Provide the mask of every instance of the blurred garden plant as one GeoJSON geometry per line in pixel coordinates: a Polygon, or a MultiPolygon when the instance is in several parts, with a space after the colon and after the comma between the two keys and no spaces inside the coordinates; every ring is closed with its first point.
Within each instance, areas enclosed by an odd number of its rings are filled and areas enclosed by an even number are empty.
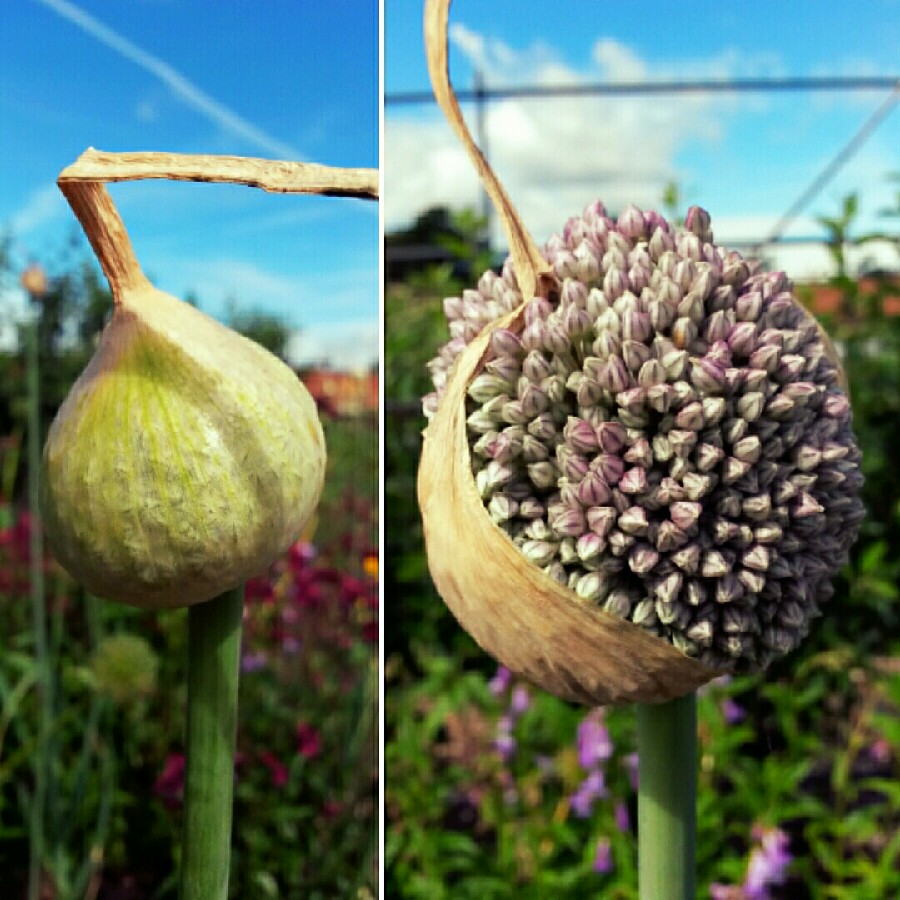
{"type": "MultiPolygon", "coordinates": [[[[378,574],[375,519],[377,430],[374,418],[325,420],[324,425],[332,453],[321,517],[330,524],[311,540],[302,540],[247,587],[241,699],[235,766],[235,820],[231,891],[232,897],[347,896],[376,884],[378,574]]],[[[78,587],[48,558],[50,628],[49,655],[58,684],[53,714],[52,769],[44,836],[43,885],[61,900],[117,894],[131,898],[175,898],[178,882],[171,876],[178,859],[184,784],[185,612],[157,615],[84,597],[78,587]]],[[[0,627],[5,637],[0,664],[0,863],[5,889],[23,891],[27,872],[27,829],[38,709],[28,610],[28,513],[12,509],[0,533],[0,627]]]]}

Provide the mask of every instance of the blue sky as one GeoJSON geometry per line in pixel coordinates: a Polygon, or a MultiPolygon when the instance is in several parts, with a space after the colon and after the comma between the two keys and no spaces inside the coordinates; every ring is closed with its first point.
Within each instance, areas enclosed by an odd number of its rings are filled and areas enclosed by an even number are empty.
{"type": "MultiPolygon", "coordinates": [[[[291,158],[339,166],[378,167],[378,9],[376,0],[346,0],[338,4],[293,0],[128,0],[4,0],[0,24],[0,231],[12,230],[19,265],[34,257],[51,269],[77,225],[55,184],[56,175],[88,146],[114,151],[153,150],[291,158]]],[[[232,298],[240,307],[279,314],[299,333],[291,348],[296,361],[326,357],[336,366],[365,366],[378,359],[378,207],[371,201],[274,195],[237,186],[148,181],[111,187],[144,269],[161,288],[179,296],[195,291],[204,310],[222,318],[232,298]]],[[[18,299],[14,290],[0,298],[0,315],[14,315],[18,299]]]]}
{"type": "MultiPolygon", "coordinates": [[[[676,181],[686,202],[708,207],[719,242],[760,239],[888,95],[886,90],[848,94],[752,94],[501,101],[487,107],[489,157],[534,235],[542,241],[598,196],[614,211],[630,201],[646,208],[658,206],[666,182],[676,181]]],[[[900,0],[870,0],[864,4],[790,2],[654,4],[526,0],[485,4],[476,0],[456,0],[451,9],[451,75],[455,85],[470,88],[476,66],[489,86],[622,81],[840,75],[900,75],[900,0]]],[[[435,108],[387,106],[385,116],[385,212],[387,229],[401,225],[431,203],[476,204],[479,190],[472,170],[435,108]]],[[[787,233],[796,237],[821,233],[814,216],[835,214],[847,192],[858,191],[862,207],[858,230],[885,225],[876,215],[899,190],[885,176],[900,169],[900,104],[787,233]]],[[[385,15],[385,93],[428,89],[419,0],[387,0],[385,15]]],[[[828,258],[819,248],[791,246],[773,253],[773,261],[796,278],[827,274],[828,258]]],[[[900,267],[894,248],[884,245],[867,251],[878,263],[900,267]]]]}

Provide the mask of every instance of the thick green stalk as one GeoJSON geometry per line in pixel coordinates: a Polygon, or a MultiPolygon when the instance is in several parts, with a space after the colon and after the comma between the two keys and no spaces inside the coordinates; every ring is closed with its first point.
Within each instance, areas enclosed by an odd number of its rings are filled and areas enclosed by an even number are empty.
{"type": "Polygon", "coordinates": [[[696,696],[692,694],[661,704],[640,704],[637,711],[639,767],[638,838],[639,887],[641,900],[695,900],[695,835],[697,768],[697,729],[696,696]]]}
{"type": "Polygon", "coordinates": [[[236,726],[243,599],[242,586],[209,601],[189,607],[188,699],[186,741],[185,809],[181,883],[181,900],[223,900],[227,897],[230,855],[235,734],[236,726]]]}
{"type": "Polygon", "coordinates": [[[47,619],[43,570],[43,538],[40,524],[39,505],[39,483],[41,444],[38,339],[38,317],[36,313],[26,332],[26,368],[28,408],[27,473],[30,522],[30,592],[35,659],[40,707],[39,740],[35,763],[35,782],[31,808],[28,894],[29,900],[37,900],[41,890],[40,880],[44,851],[44,817],[49,769],[48,744],[52,726],[52,686],[47,647],[47,619]]]}

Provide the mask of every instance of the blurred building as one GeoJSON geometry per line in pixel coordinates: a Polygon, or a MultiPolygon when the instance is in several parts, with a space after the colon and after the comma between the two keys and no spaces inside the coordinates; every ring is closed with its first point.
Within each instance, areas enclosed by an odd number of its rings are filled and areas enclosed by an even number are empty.
{"type": "Polygon", "coordinates": [[[299,372],[300,378],[322,411],[332,415],[351,416],[373,413],[378,410],[379,396],[378,375],[376,371],[361,373],[334,371],[326,369],[311,369],[299,372]]]}
{"type": "MultiPolygon", "coordinates": [[[[883,303],[883,312],[885,316],[900,316],[900,275],[880,272],[862,276],[858,281],[859,291],[862,296],[871,296],[880,289],[884,290],[883,303]]],[[[844,293],[840,287],[824,284],[800,285],[801,295],[811,310],[818,315],[824,314],[841,317],[841,305],[844,293]]]]}

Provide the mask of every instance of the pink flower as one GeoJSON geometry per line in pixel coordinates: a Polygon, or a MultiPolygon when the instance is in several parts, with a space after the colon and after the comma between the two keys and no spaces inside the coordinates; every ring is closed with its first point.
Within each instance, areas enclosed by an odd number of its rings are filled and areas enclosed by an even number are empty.
{"type": "Polygon", "coordinates": [[[513,735],[514,721],[513,717],[508,714],[503,716],[498,720],[497,727],[497,733],[494,742],[494,747],[500,755],[503,760],[508,761],[514,754],[516,747],[516,741],[513,735]]]}
{"type": "Polygon", "coordinates": [[[264,751],[259,756],[260,761],[269,769],[271,776],[273,785],[277,788],[282,788],[287,784],[289,775],[287,767],[284,764],[276,755],[269,751],[264,751]]]}
{"type": "Polygon", "coordinates": [[[244,654],[241,659],[241,670],[244,672],[254,672],[264,668],[268,665],[268,658],[266,652],[261,650],[260,651],[244,654]]]}
{"type": "Polygon", "coordinates": [[[171,809],[177,808],[181,803],[183,795],[184,785],[185,758],[184,754],[170,753],[165,760],[163,770],[157,778],[154,785],[154,791],[162,800],[167,807],[171,809]]]}
{"type": "Polygon", "coordinates": [[[301,540],[294,543],[288,550],[288,559],[291,567],[296,573],[306,568],[311,561],[316,557],[317,553],[316,548],[311,543],[301,540]]]}
{"type": "Polygon", "coordinates": [[[364,596],[367,592],[367,585],[361,580],[349,575],[343,575],[340,584],[340,591],[341,601],[346,604],[352,604],[356,599],[364,596]]]}
{"type": "Polygon", "coordinates": [[[244,596],[246,601],[251,602],[271,602],[274,598],[274,591],[271,583],[267,578],[261,577],[249,579],[246,583],[244,596]]]}
{"type": "Polygon", "coordinates": [[[308,759],[313,758],[319,754],[321,750],[321,738],[319,733],[315,727],[305,722],[299,722],[296,729],[296,734],[298,745],[298,753],[308,759]]]}

